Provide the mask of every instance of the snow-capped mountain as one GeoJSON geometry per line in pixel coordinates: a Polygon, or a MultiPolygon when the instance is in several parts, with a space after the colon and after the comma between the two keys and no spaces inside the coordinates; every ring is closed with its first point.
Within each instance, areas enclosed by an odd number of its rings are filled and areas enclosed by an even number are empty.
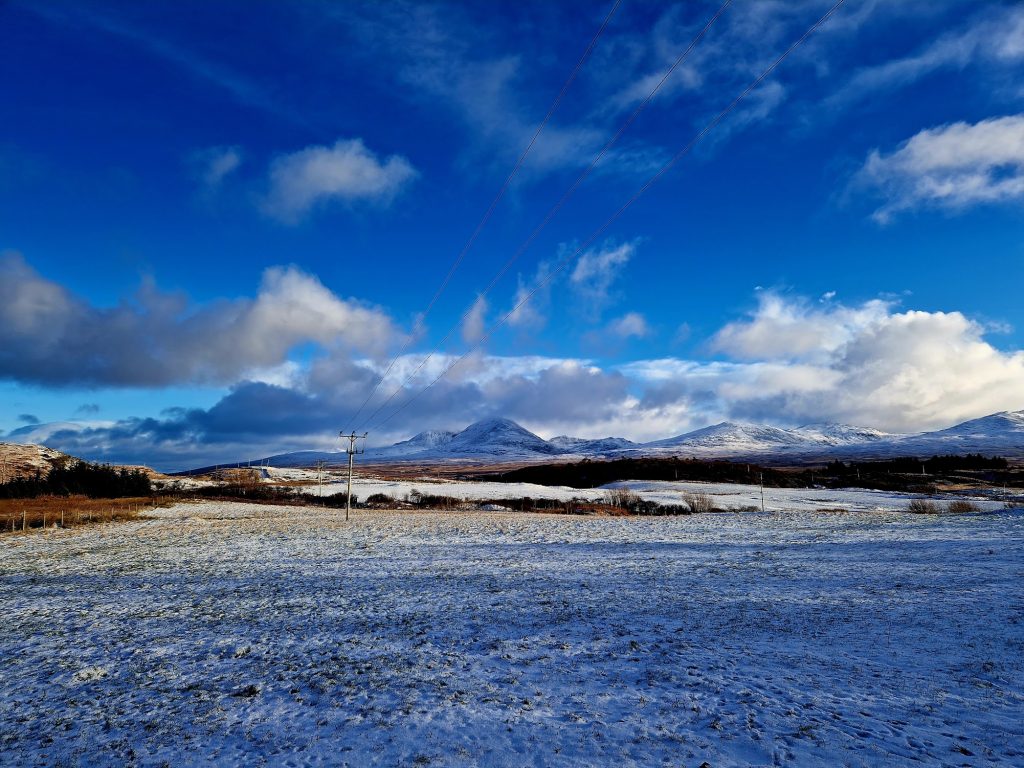
{"type": "Polygon", "coordinates": [[[814,441],[829,445],[837,446],[870,444],[880,440],[896,439],[903,436],[874,429],[841,424],[823,423],[815,423],[802,426],[792,431],[814,441]]]}
{"type": "MultiPolygon", "coordinates": [[[[516,461],[578,460],[584,458],[688,457],[769,461],[859,459],[977,453],[1024,459],[1024,411],[998,413],[934,432],[911,435],[892,434],[873,429],[841,424],[818,423],[790,429],[771,426],[724,422],[666,439],[640,444],[621,438],[586,439],[562,436],[546,440],[508,419],[491,419],[471,424],[459,432],[430,430],[388,447],[368,448],[361,461],[371,463],[406,462],[435,463],[450,461],[482,463],[516,461]]],[[[320,459],[339,466],[348,461],[345,452],[302,451],[251,462],[283,467],[310,466],[320,459]]]]}
{"type": "Polygon", "coordinates": [[[892,443],[893,447],[904,455],[918,455],[980,453],[992,453],[1010,457],[1024,456],[1024,411],[1011,412],[1002,412],[964,422],[943,430],[901,437],[892,443]]]}
{"type": "Polygon", "coordinates": [[[475,422],[453,436],[448,444],[443,450],[450,455],[469,457],[485,456],[490,457],[550,456],[560,454],[561,450],[513,421],[499,418],[475,422]]]}
{"type": "Polygon", "coordinates": [[[382,456],[399,457],[412,455],[424,452],[442,450],[448,446],[457,433],[445,430],[429,430],[420,433],[409,439],[384,448],[371,449],[367,452],[374,456],[382,456]]]}
{"type": "Polygon", "coordinates": [[[775,427],[723,422],[718,424],[666,439],[645,444],[641,448],[646,453],[713,456],[742,454],[807,445],[808,438],[790,430],[775,427]]]}

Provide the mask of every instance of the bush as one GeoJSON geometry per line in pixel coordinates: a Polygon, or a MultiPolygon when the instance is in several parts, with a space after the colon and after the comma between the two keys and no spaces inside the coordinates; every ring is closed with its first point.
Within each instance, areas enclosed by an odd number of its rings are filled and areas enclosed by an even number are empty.
{"type": "Polygon", "coordinates": [[[683,502],[690,514],[702,514],[710,512],[714,509],[713,499],[708,494],[702,493],[686,493],[683,497],[683,502]]]}
{"type": "Polygon", "coordinates": [[[981,510],[977,505],[972,502],[965,500],[957,500],[949,502],[947,509],[951,513],[955,513],[960,514],[977,512],[981,510]]]}
{"type": "Polygon", "coordinates": [[[914,499],[910,501],[907,510],[908,512],[916,514],[937,514],[939,510],[936,504],[932,501],[925,499],[914,499]]]}
{"type": "Polygon", "coordinates": [[[633,511],[637,509],[642,505],[643,501],[638,493],[626,489],[612,489],[607,492],[607,502],[609,506],[628,511],[633,511]]]}
{"type": "Polygon", "coordinates": [[[366,499],[366,503],[371,506],[392,506],[396,504],[396,500],[392,497],[383,493],[376,493],[371,495],[366,499]]]}

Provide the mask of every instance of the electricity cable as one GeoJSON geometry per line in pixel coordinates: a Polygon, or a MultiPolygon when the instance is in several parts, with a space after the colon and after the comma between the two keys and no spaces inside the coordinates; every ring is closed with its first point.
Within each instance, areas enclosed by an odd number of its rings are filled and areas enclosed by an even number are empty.
{"type": "Polygon", "coordinates": [[[476,344],[451,363],[429,383],[396,408],[393,412],[376,425],[378,429],[395,417],[441,380],[457,366],[481,348],[490,338],[497,331],[541,289],[563,270],[627,210],[699,142],[723,120],[787,58],[815,32],[844,4],[845,0],[837,0],[824,15],[813,24],[735,98],[732,102],[701,129],[696,135],[653,175],[614,213],[589,235],[577,249],[559,261],[553,270],[493,325],[489,328],[476,344]]]}
{"type": "MultiPolygon", "coordinates": [[[[501,279],[526,251],[547,225],[601,161],[612,147],[645,109],[679,66],[690,54],[713,25],[730,5],[733,0],[726,0],[664,73],[657,83],[594,157],[588,166],[584,169],[556,203],[548,211],[542,220],[504,264],[483,291],[478,294],[476,302],[486,297],[501,279]]],[[[452,326],[433,350],[408,374],[391,395],[378,406],[359,429],[363,429],[389,404],[438,352],[473,312],[475,301],[452,326]]]]}
{"type": "MultiPolygon", "coordinates": [[[[420,322],[425,320],[446,288],[506,192],[546,126],[562,101],[579,72],[621,4],[623,0],[615,0],[610,10],[571,72],[543,119],[534,132],[529,142],[459,253],[420,317],[420,322]]],[[[409,334],[401,349],[388,366],[350,421],[355,423],[363,411],[397,363],[406,352],[413,339],[413,335],[409,334]]]]}

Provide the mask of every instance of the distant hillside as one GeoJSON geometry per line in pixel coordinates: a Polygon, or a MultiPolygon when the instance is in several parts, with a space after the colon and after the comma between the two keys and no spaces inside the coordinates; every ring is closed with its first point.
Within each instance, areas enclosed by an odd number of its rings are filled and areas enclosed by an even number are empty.
{"type": "Polygon", "coordinates": [[[18,478],[31,478],[37,475],[45,478],[55,466],[59,466],[71,460],[70,456],[59,451],[39,445],[26,445],[2,442],[0,446],[0,483],[5,482],[18,478]]]}

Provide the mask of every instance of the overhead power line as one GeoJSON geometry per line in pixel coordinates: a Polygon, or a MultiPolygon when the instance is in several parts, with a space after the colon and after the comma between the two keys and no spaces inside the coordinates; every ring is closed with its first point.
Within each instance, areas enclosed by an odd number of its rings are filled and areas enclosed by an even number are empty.
{"type": "Polygon", "coordinates": [[[728,115],[780,65],[816,31],[844,4],[845,0],[838,0],[832,6],[774,61],[741,91],[739,95],[710,121],[684,146],[655,173],[618,209],[586,238],[575,250],[560,260],[544,279],[540,280],[521,300],[486,331],[476,344],[443,369],[433,380],[411,396],[377,424],[377,428],[382,427],[450,373],[457,366],[481,348],[499,328],[532,299],[535,294],[544,287],[592,244],[609,227],[699,142],[725,119],[728,115]]]}
{"type": "MultiPolygon", "coordinates": [[[[725,0],[715,13],[662,75],[660,79],[617,130],[608,140],[579,175],[499,270],[486,287],[477,297],[476,301],[486,297],[506,273],[513,266],[570,198],[653,99],[678,67],[690,54],[718,19],[731,4],[732,0],[725,0]]],[[[447,342],[474,310],[475,303],[467,308],[459,319],[448,331],[437,345],[405,378],[391,394],[377,407],[360,428],[369,424],[416,376],[447,342]]]]}
{"type": "MultiPolygon", "coordinates": [[[[615,0],[611,8],[585,50],[578,60],[544,117],[488,207],[460,251],[420,317],[421,322],[425,320],[448,285],[506,192],[546,126],[562,101],[579,72],[621,4],[622,0],[615,0]]],[[[414,336],[410,335],[351,419],[355,423],[381,385],[408,349],[414,336]]]]}

